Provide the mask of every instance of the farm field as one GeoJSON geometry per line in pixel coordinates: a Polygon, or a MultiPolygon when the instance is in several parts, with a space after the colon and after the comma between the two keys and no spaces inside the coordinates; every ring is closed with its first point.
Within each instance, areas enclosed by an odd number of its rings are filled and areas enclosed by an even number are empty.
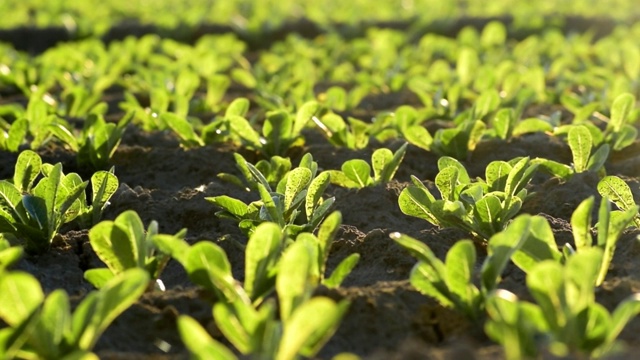
{"type": "Polygon", "coordinates": [[[640,347],[640,147],[638,132],[640,121],[640,14],[631,1],[561,3],[511,0],[483,6],[463,1],[385,1],[373,8],[366,2],[224,1],[156,2],[114,0],[77,2],[30,0],[2,2],[0,10],[8,19],[0,27],[0,343],[0,359],[356,359],[633,358],[640,347]]]}

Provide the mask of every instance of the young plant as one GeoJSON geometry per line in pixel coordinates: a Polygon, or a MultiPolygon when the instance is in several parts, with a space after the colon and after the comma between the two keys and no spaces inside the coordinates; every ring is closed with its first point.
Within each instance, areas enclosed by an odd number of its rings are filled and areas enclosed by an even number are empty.
{"type": "MultiPolygon", "coordinates": [[[[331,274],[327,274],[326,265],[335,234],[341,223],[341,213],[334,212],[320,225],[317,236],[310,233],[301,233],[293,240],[274,223],[261,223],[248,240],[245,250],[245,276],[243,288],[246,295],[254,304],[259,304],[275,290],[275,278],[283,250],[294,242],[304,242],[313,252],[313,262],[311,266],[313,284],[322,284],[328,287],[338,287],[357,264],[360,254],[352,254],[339,263],[331,274]]],[[[222,298],[230,298],[238,285],[232,276],[230,264],[223,249],[210,242],[203,241],[191,246],[179,237],[167,235],[156,235],[153,240],[161,252],[168,254],[182,264],[192,281],[222,298]]]]}
{"type": "Polygon", "coordinates": [[[594,152],[593,149],[593,139],[591,133],[587,127],[583,125],[571,125],[567,140],[572,153],[573,162],[572,166],[570,166],[550,160],[538,158],[533,160],[543,169],[555,176],[567,180],[577,173],[591,171],[604,174],[604,165],[609,155],[610,148],[608,144],[604,143],[599,146],[594,152]]]}
{"type": "Polygon", "coordinates": [[[301,134],[301,132],[309,121],[319,109],[318,103],[313,101],[303,104],[293,118],[289,112],[282,110],[267,112],[267,116],[262,127],[261,132],[257,132],[249,121],[242,116],[230,116],[226,118],[228,128],[232,136],[238,139],[242,145],[249,148],[257,151],[267,158],[276,155],[284,155],[293,147],[298,146],[304,143],[304,139],[301,134]]]}
{"type": "Polygon", "coordinates": [[[39,156],[35,152],[28,150],[22,152],[18,157],[12,182],[5,180],[0,181],[0,232],[10,233],[18,237],[25,247],[25,251],[32,253],[42,253],[47,251],[53,239],[57,234],[60,226],[73,220],[78,216],[82,205],[80,199],[89,182],[81,180],[80,176],[75,173],[63,174],[61,164],[43,164],[39,156]],[[34,187],[35,180],[41,172],[43,176],[34,187]]]}
{"type": "Polygon", "coordinates": [[[503,231],[493,236],[488,242],[488,254],[480,268],[476,263],[476,251],[472,240],[463,240],[456,242],[448,252],[444,262],[437,258],[427,245],[406,235],[398,233],[392,233],[390,237],[419,260],[411,272],[410,279],[412,285],[420,292],[435,299],[443,306],[456,309],[473,321],[480,321],[483,317],[486,298],[490,295],[500,281],[502,272],[511,257],[527,240],[523,230],[531,226],[531,220],[526,217],[518,217],[503,231]],[[480,279],[480,288],[473,283],[478,274],[480,279]],[[515,243],[511,246],[504,246],[509,241],[515,243]]]}
{"type": "Polygon", "coordinates": [[[322,199],[323,194],[330,181],[329,173],[321,173],[316,176],[317,166],[310,155],[303,158],[299,167],[292,170],[279,182],[275,191],[261,172],[248,162],[238,163],[247,167],[240,166],[240,170],[247,179],[254,178],[248,183],[258,189],[260,200],[247,204],[237,199],[224,195],[204,198],[223,209],[215,214],[219,217],[232,219],[239,222],[240,228],[247,234],[252,233],[258,224],[267,221],[275,222],[293,236],[298,233],[305,231],[313,231],[316,227],[328,213],[335,200],[334,198],[322,199]]]}
{"type": "Polygon", "coordinates": [[[91,177],[91,199],[90,206],[87,201],[86,196],[82,196],[78,199],[79,203],[78,215],[75,220],[79,224],[81,228],[89,228],[97,223],[101,220],[104,209],[109,205],[109,201],[119,187],[119,182],[117,176],[113,173],[114,167],[108,171],[101,170],[94,173],[91,177]]]}
{"type": "Polygon", "coordinates": [[[435,132],[430,150],[441,156],[449,156],[459,160],[465,160],[469,158],[470,151],[474,150],[477,144],[483,136],[486,126],[483,121],[470,119],[460,122],[455,128],[440,129],[435,132]]]}
{"type": "Polygon", "coordinates": [[[537,304],[526,303],[519,301],[516,296],[504,290],[496,293],[487,300],[487,310],[489,318],[485,328],[488,335],[504,345],[509,359],[538,356],[535,345],[543,346],[555,356],[562,357],[598,357],[606,355],[615,348],[616,339],[627,323],[640,313],[640,294],[630,295],[611,313],[603,306],[595,302],[594,285],[598,276],[598,268],[591,265],[602,262],[603,252],[597,248],[592,248],[570,257],[564,265],[552,260],[543,261],[535,265],[527,275],[527,286],[537,304]]]}
{"type": "MultiPolygon", "coordinates": [[[[282,360],[297,359],[301,356],[313,357],[329,339],[336,330],[349,305],[347,301],[336,302],[326,297],[311,297],[318,280],[313,269],[315,266],[314,251],[306,241],[295,242],[286,249],[277,265],[277,274],[274,279],[279,306],[279,314],[277,314],[274,299],[268,299],[259,303],[251,302],[249,295],[243,288],[232,284],[233,280],[228,263],[224,267],[224,272],[209,270],[208,274],[214,282],[222,284],[224,297],[214,305],[213,314],[216,324],[223,334],[236,348],[240,353],[259,359],[275,359],[282,360]]],[[[190,351],[195,355],[204,358],[219,355],[229,358],[230,353],[213,340],[199,324],[187,317],[181,317],[178,324],[181,335],[190,351]],[[195,332],[202,342],[191,341],[190,336],[195,332]]],[[[277,235],[280,231],[278,227],[272,224],[264,224],[260,227],[277,235]]],[[[218,262],[217,270],[223,270],[222,263],[218,262]]],[[[204,252],[201,257],[207,256],[204,252]]]]}
{"type": "Polygon", "coordinates": [[[77,162],[79,167],[97,170],[105,170],[109,168],[109,162],[120,143],[126,128],[132,119],[133,113],[129,113],[116,124],[106,122],[102,115],[94,114],[90,114],[84,122],[83,129],[77,137],[73,130],[60,123],[54,124],[49,127],[52,133],[77,153],[77,162]]]}
{"type": "Polygon", "coordinates": [[[341,171],[333,170],[325,171],[329,174],[332,183],[342,187],[351,188],[363,188],[369,186],[374,186],[387,183],[392,179],[400,164],[406,152],[407,145],[405,142],[394,154],[387,148],[378,149],[372,154],[371,161],[373,168],[373,178],[371,175],[371,167],[366,161],[359,159],[354,159],[346,161],[341,167],[341,171]]]}
{"type": "Polygon", "coordinates": [[[140,269],[132,269],[117,276],[99,290],[88,294],[76,308],[73,315],[70,311],[71,306],[68,295],[62,290],[55,290],[46,297],[37,280],[29,274],[21,272],[8,272],[0,275],[0,291],[3,295],[0,299],[0,319],[9,326],[0,330],[0,351],[6,359],[98,359],[97,355],[91,351],[102,334],[116,317],[132,305],[143,293],[149,281],[147,274],[140,269]]]}
{"type": "MultiPolygon", "coordinates": [[[[221,173],[216,176],[221,179],[245,189],[257,191],[257,182],[252,173],[258,172],[261,173],[271,187],[276,187],[286,176],[291,169],[291,162],[289,158],[284,158],[276,155],[267,160],[260,160],[254,165],[246,161],[245,157],[235,152],[233,155],[236,162],[236,166],[244,178],[242,179],[232,174],[226,173],[221,173]],[[250,166],[254,168],[249,170],[250,166]]],[[[301,164],[308,163],[312,163],[311,154],[307,153],[302,157],[301,164]]]]}
{"type": "Polygon", "coordinates": [[[348,117],[346,122],[341,115],[330,112],[320,116],[312,116],[311,119],[316,125],[331,144],[338,147],[344,147],[350,149],[364,149],[368,144],[372,126],[362,121],[352,117],[348,117]]]}
{"type": "Polygon", "coordinates": [[[454,159],[449,157],[441,157],[438,162],[440,171],[435,180],[436,186],[440,192],[441,198],[437,200],[419,179],[412,177],[413,184],[402,191],[398,200],[401,211],[406,214],[424,219],[437,226],[444,227],[456,227],[466,230],[483,239],[487,240],[494,234],[502,230],[506,225],[518,212],[527,196],[527,191],[525,187],[533,176],[537,166],[527,158],[514,159],[510,163],[502,161],[494,161],[488,165],[485,172],[486,180],[472,183],[464,166],[454,159]]]}
{"type": "MultiPolygon", "coordinates": [[[[560,263],[565,262],[571,257],[592,248],[596,248],[602,251],[601,262],[592,264],[598,271],[594,285],[599,286],[603,283],[614,255],[616,244],[622,232],[630,223],[634,215],[637,211],[637,207],[626,211],[611,211],[609,201],[603,197],[599,210],[599,220],[596,225],[597,237],[595,245],[591,235],[591,214],[595,200],[591,197],[582,202],[576,209],[571,218],[572,231],[576,247],[575,251],[569,244],[564,244],[563,251],[559,251],[552,229],[545,218],[538,216],[531,216],[531,226],[523,229],[523,234],[528,240],[512,255],[512,261],[525,272],[530,272],[539,262],[549,260],[560,263]]],[[[515,246],[518,242],[514,240],[506,246],[515,246]]],[[[522,215],[517,218],[524,217],[530,215],[522,215]]]]}
{"type": "MultiPolygon", "coordinates": [[[[130,269],[137,268],[141,269],[148,273],[151,282],[148,288],[153,288],[164,291],[164,285],[159,278],[161,273],[170,259],[170,255],[158,250],[154,243],[154,239],[159,235],[157,222],[152,221],[145,232],[142,221],[135,211],[129,210],[122,213],[113,221],[103,221],[92,227],[89,233],[89,241],[97,256],[106,264],[107,268],[90,269],[84,272],[84,277],[97,288],[102,288],[109,280],[130,269]]],[[[172,236],[178,239],[183,239],[187,231],[184,229],[175,235],[163,235],[172,236]]]]}

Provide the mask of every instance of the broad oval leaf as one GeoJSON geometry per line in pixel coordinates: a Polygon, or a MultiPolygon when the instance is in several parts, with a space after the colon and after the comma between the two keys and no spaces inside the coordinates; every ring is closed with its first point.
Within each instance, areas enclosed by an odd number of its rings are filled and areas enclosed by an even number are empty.
{"type": "Polygon", "coordinates": [[[349,303],[345,301],[337,304],[331,299],[324,297],[316,297],[298,306],[291,317],[284,322],[282,337],[275,360],[291,360],[295,359],[300,355],[307,357],[313,357],[329,339],[337,329],[344,314],[348,307],[349,303]],[[322,317],[317,315],[322,313],[322,317]]]}
{"type": "Polygon", "coordinates": [[[190,317],[185,315],[178,316],[177,326],[182,340],[185,346],[196,359],[204,359],[213,358],[221,360],[236,360],[237,358],[232,352],[223,345],[212,338],[208,333],[197,321],[190,317]]]}
{"type": "Polygon", "coordinates": [[[42,161],[39,155],[35,152],[31,150],[23,150],[16,161],[15,170],[13,178],[13,182],[18,191],[23,193],[30,192],[36,178],[40,173],[42,165],[42,161]]]}
{"type": "Polygon", "coordinates": [[[274,287],[275,283],[275,270],[282,246],[282,239],[283,235],[279,226],[273,223],[261,223],[255,230],[248,241],[245,252],[245,274],[244,289],[253,301],[264,295],[274,287]]]}
{"type": "Polygon", "coordinates": [[[295,198],[304,190],[306,189],[311,181],[312,174],[310,169],[305,168],[301,168],[299,167],[290,171],[287,179],[284,196],[284,208],[287,212],[291,207],[295,198]]]}
{"type": "Polygon", "coordinates": [[[23,272],[16,271],[6,273],[0,276],[0,307],[0,317],[5,322],[12,327],[19,327],[40,305],[44,299],[44,294],[37,279],[31,275],[23,272]]]}
{"type": "Polygon", "coordinates": [[[365,161],[361,159],[353,159],[345,162],[341,167],[341,171],[351,180],[357,183],[359,188],[363,188],[372,184],[371,172],[371,168],[369,164],[365,161]]]}
{"type": "Polygon", "coordinates": [[[580,173],[586,171],[592,147],[592,137],[589,131],[585,126],[578,125],[573,127],[572,127],[568,134],[568,144],[572,152],[573,162],[575,172],[580,173]]]}

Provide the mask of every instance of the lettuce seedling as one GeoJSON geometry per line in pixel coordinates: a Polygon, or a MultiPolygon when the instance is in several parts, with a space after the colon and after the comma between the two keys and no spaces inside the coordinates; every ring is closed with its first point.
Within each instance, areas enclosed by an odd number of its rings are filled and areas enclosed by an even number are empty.
{"type": "MultiPolygon", "coordinates": [[[[218,178],[236,185],[249,191],[252,190],[257,191],[257,181],[253,173],[260,173],[272,188],[277,188],[277,186],[286,176],[291,169],[291,162],[289,158],[285,158],[278,156],[273,156],[268,160],[260,160],[254,165],[248,162],[243,156],[238,153],[234,153],[233,155],[236,162],[236,166],[244,178],[242,179],[232,174],[226,173],[218,173],[218,178]]],[[[312,159],[311,154],[307,152],[301,161],[301,166],[305,163],[312,163],[313,161],[307,159],[312,159]]]]}
{"type": "Polygon", "coordinates": [[[368,145],[371,132],[371,125],[352,117],[348,117],[346,122],[341,115],[329,112],[321,116],[312,116],[311,119],[316,125],[331,144],[338,147],[344,147],[350,149],[363,149],[368,145]]]}
{"type": "MultiPolygon", "coordinates": [[[[214,305],[213,314],[217,326],[227,339],[243,354],[268,359],[296,359],[300,356],[313,357],[329,339],[336,330],[349,305],[347,301],[335,302],[327,297],[318,297],[310,298],[318,279],[314,280],[314,252],[306,241],[295,242],[287,248],[278,263],[275,281],[280,312],[276,314],[275,302],[271,299],[258,303],[252,303],[244,288],[236,286],[230,287],[229,281],[233,281],[228,264],[224,265],[224,273],[211,269],[207,272],[214,282],[221,281],[227,295],[214,305]]],[[[190,351],[195,355],[204,358],[219,354],[229,359],[231,354],[210,338],[199,324],[187,317],[180,317],[179,328],[181,335],[190,351]],[[205,342],[197,343],[187,339],[194,331],[205,342]]],[[[273,224],[264,224],[260,227],[274,234],[281,231],[273,224]]],[[[219,261],[216,266],[217,270],[223,270],[219,261]]],[[[208,256],[204,252],[201,257],[208,256]]]]}
{"type": "Polygon", "coordinates": [[[440,129],[435,132],[431,146],[431,151],[440,156],[449,156],[461,160],[465,160],[469,158],[470,151],[474,150],[477,144],[481,139],[486,128],[485,123],[479,120],[473,120],[469,119],[462,122],[454,128],[440,129]]]}
{"type": "Polygon", "coordinates": [[[488,321],[485,328],[488,335],[504,345],[509,359],[537,356],[537,348],[531,344],[543,346],[555,356],[564,357],[599,357],[605,355],[615,348],[616,339],[627,323],[640,313],[640,294],[630,295],[611,313],[603,306],[595,302],[594,285],[598,276],[599,269],[591,265],[602,262],[603,252],[597,248],[590,248],[569,258],[564,265],[552,260],[543,261],[535,265],[527,275],[527,286],[537,304],[518,301],[515,295],[503,290],[490,297],[487,302],[488,321]]]}
{"type": "MultiPolygon", "coordinates": [[[[106,264],[107,268],[90,269],[84,272],[84,277],[97,288],[103,287],[109,280],[130,269],[137,268],[147,271],[150,281],[149,288],[164,290],[164,285],[159,278],[161,273],[170,259],[170,255],[159,250],[154,243],[155,236],[159,236],[157,222],[152,221],[145,232],[142,221],[135,211],[129,210],[122,213],[113,221],[102,221],[89,230],[89,241],[97,256],[106,264]]],[[[172,237],[183,239],[187,231],[184,229],[172,237]]]]}
{"type": "Polygon", "coordinates": [[[617,176],[606,176],[600,180],[597,186],[598,192],[604,197],[609,199],[620,209],[624,211],[634,211],[631,209],[635,209],[635,214],[633,217],[633,221],[636,227],[640,228],[640,214],[632,193],[628,184],[617,176]]]}
{"type": "Polygon", "coordinates": [[[24,243],[25,251],[32,253],[41,253],[47,251],[53,239],[57,234],[60,226],[73,220],[78,216],[81,206],[80,199],[89,182],[81,180],[80,176],[75,173],[63,174],[61,164],[42,164],[40,157],[34,151],[26,150],[19,155],[15,168],[13,183],[6,180],[0,181],[0,202],[2,210],[0,214],[0,232],[12,233],[24,243]],[[33,185],[40,172],[43,176],[35,186],[33,185]]]}
{"type": "Polygon", "coordinates": [[[99,358],[91,350],[96,344],[99,338],[116,317],[132,305],[141,296],[149,281],[147,274],[140,269],[132,269],[117,276],[100,289],[87,295],[71,314],[71,306],[68,296],[63,290],[55,290],[46,297],[37,280],[29,274],[21,272],[11,272],[0,274],[0,291],[3,295],[0,299],[0,318],[9,326],[0,330],[0,352],[7,359],[95,359],[99,358]]]}
{"type": "Polygon", "coordinates": [[[492,237],[488,243],[488,254],[480,268],[476,263],[476,253],[474,243],[470,240],[463,240],[456,242],[448,252],[444,262],[437,258],[427,245],[406,235],[398,233],[392,233],[390,237],[414,256],[419,261],[411,271],[410,280],[412,285],[420,292],[435,299],[443,306],[456,309],[473,321],[479,321],[483,317],[486,297],[495,289],[501,278],[501,274],[511,257],[527,240],[522,231],[530,225],[529,219],[517,217],[506,229],[492,237]],[[478,274],[481,280],[479,288],[474,284],[474,280],[478,274]],[[512,241],[508,247],[504,244],[512,241]]]}
{"type": "Polygon", "coordinates": [[[434,180],[442,198],[437,200],[420,180],[412,176],[413,184],[402,191],[398,201],[401,211],[406,214],[424,219],[437,226],[444,227],[458,227],[486,240],[496,233],[502,230],[511,219],[517,214],[528,194],[525,187],[533,176],[537,167],[527,158],[514,159],[510,163],[502,161],[494,161],[487,166],[485,173],[486,180],[472,183],[466,170],[461,163],[451,157],[441,157],[438,162],[440,171],[434,180]]]}
{"type": "Polygon", "coordinates": [[[263,156],[268,158],[275,155],[285,155],[290,148],[303,144],[304,140],[301,133],[306,124],[319,110],[318,102],[312,101],[304,104],[298,111],[294,118],[289,112],[282,110],[268,112],[260,133],[254,130],[252,125],[248,120],[241,116],[230,116],[226,118],[231,135],[240,141],[241,145],[260,152],[263,156]]]}
{"type": "Polygon", "coordinates": [[[113,173],[114,167],[108,171],[101,170],[94,173],[91,177],[91,193],[92,195],[90,205],[88,203],[85,196],[80,196],[79,201],[80,205],[78,211],[78,215],[75,221],[79,224],[81,228],[89,228],[97,223],[101,220],[104,209],[109,205],[109,201],[119,187],[119,182],[117,176],[113,173]]]}
{"type": "MultiPolygon", "coordinates": [[[[595,263],[591,265],[598,269],[598,276],[594,285],[599,287],[604,281],[613,257],[617,242],[622,232],[631,222],[634,215],[637,211],[637,207],[626,211],[611,211],[609,202],[607,198],[602,199],[599,210],[599,220],[595,227],[597,231],[597,238],[594,244],[591,234],[591,214],[595,199],[591,197],[582,202],[573,213],[571,219],[572,230],[576,249],[574,250],[569,244],[565,244],[562,253],[558,248],[553,232],[547,220],[543,217],[539,216],[522,215],[515,219],[528,218],[531,225],[522,229],[522,236],[528,240],[512,255],[512,261],[525,272],[530,272],[539,262],[549,260],[560,263],[565,262],[574,254],[584,252],[591,248],[599,248],[603,253],[600,263],[595,263]]],[[[519,242],[515,239],[511,239],[505,246],[514,246],[519,242]]]]}
{"type": "Polygon", "coordinates": [[[292,235],[305,231],[312,231],[328,213],[335,200],[334,198],[322,199],[322,195],[329,184],[330,178],[328,173],[321,173],[316,176],[317,166],[310,155],[303,157],[300,166],[287,173],[284,178],[280,180],[275,191],[266,179],[264,175],[248,162],[239,163],[241,171],[248,180],[250,176],[254,179],[249,184],[256,187],[260,196],[260,200],[247,204],[237,199],[225,195],[204,198],[222,209],[215,214],[219,217],[232,219],[239,222],[240,228],[247,234],[252,233],[258,224],[267,221],[275,222],[292,235]]]}
{"type": "Polygon", "coordinates": [[[79,167],[97,170],[105,170],[109,168],[109,162],[117,149],[127,126],[132,120],[133,113],[129,113],[122,118],[117,124],[111,123],[107,123],[102,115],[90,114],[87,118],[84,123],[83,129],[77,137],[74,133],[73,130],[60,123],[50,125],[49,130],[59,139],[69,146],[73,151],[77,152],[77,162],[79,167]]]}
{"type": "Polygon", "coordinates": [[[405,143],[393,154],[390,149],[383,148],[375,150],[371,158],[371,163],[373,167],[373,176],[371,176],[371,166],[365,161],[361,159],[355,159],[349,160],[342,164],[341,171],[333,170],[325,171],[329,174],[332,183],[342,187],[351,188],[363,188],[369,186],[374,186],[387,183],[392,179],[406,153],[407,143],[405,143]]]}
{"type": "Polygon", "coordinates": [[[568,134],[567,140],[572,153],[573,162],[572,166],[570,166],[547,159],[538,158],[533,160],[536,163],[543,169],[555,176],[567,180],[577,173],[591,171],[604,174],[604,165],[609,155],[610,147],[606,142],[602,144],[593,152],[593,140],[590,130],[584,125],[571,125],[568,134]]]}

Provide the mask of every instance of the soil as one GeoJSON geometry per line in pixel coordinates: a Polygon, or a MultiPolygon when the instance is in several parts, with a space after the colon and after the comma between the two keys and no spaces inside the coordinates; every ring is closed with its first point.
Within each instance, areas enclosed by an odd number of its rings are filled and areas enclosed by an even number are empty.
{"type": "MultiPolygon", "coordinates": [[[[337,332],[317,356],[326,359],[343,352],[351,352],[368,359],[461,359],[502,357],[502,350],[484,335],[482,327],[414,290],[407,280],[415,260],[389,238],[390,233],[400,231],[425,242],[441,259],[455,242],[470,236],[461,230],[436,228],[423,220],[403,215],[397,204],[398,195],[414,175],[432,186],[437,170],[436,155],[411,146],[394,180],[385,185],[356,190],[331,187],[325,193],[336,197],[335,210],[342,211],[343,221],[329,260],[329,272],[342,259],[352,253],[361,253],[361,261],[339,289],[318,288],[317,293],[336,299],[349,299],[351,305],[337,332]]],[[[204,197],[226,195],[253,201],[256,196],[218,179],[216,175],[222,172],[237,174],[233,154],[241,149],[222,143],[185,151],[172,134],[161,132],[148,133],[130,126],[112,161],[121,184],[103,217],[112,220],[121,212],[131,209],[138,212],[145,224],[152,220],[158,221],[162,233],[174,233],[183,228],[188,228],[187,240],[192,243],[204,240],[214,241],[226,251],[237,279],[243,280],[244,255],[239,245],[247,241],[234,222],[216,218],[216,208],[204,197]]],[[[178,314],[187,314],[200,322],[220,341],[227,343],[214,326],[212,315],[212,296],[191,283],[179,264],[172,260],[162,276],[167,291],[146,293],[137,303],[118,317],[100,339],[94,351],[103,359],[187,359],[188,355],[175,329],[178,314]]],[[[87,230],[65,229],[47,254],[22,258],[16,267],[37,276],[46,292],[62,287],[76,303],[93,289],[83,278],[84,270],[103,266],[89,245],[87,230]]],[[[569,221],[572,210],[585,198],[596,194],[597,174],[581,174],[564,183],[542,173],[535,176],[528,189],[535,194],[523,207],[522,212],[543,215],[549,220],[559,245],[572,242],[569,221]]],[[[485,165],[494,160],[508,160],[518,156],[543,157],[568,164],[571,160],[569,148],[556,138],[541,133],[518,137],[510,141],[486,141],[481,143],[464,163],[472,177],[483,176],[485,165]]],[[[597,293],[597,300],[610,310],[630,294],[640,291],[640,245],[636,239],[639,230],[626,230],[620,240],[607,280],[597,293]]],[[[295,165],[302,153],[311,152],[322,169],[338,169],[345,160],[355,158],[369,159],[372,152],[381,145],[396,149],[401,143],[371,144],[365,149],[356,151],[332,147],[318,132],[305,132],[306,146],[291,156],[295,165]]],[[[640,200],[640,153],[613,154],[606,171],[627,179],[636,197],[640,200]]],[[[38,151],[47,162],[63,162],[65,172],[78,171],[85,179],[88,173],[76,168],[73,154],[63,148],[55,146],[38,151]]],[[[525,299],[530,298],[524,283],[524,274],[514,266],[508,266],[500,286],[525,299]]],[[[625,357],[632,358],[634,349],[640,349],[640,320],[634,319],[620,335],[630,347],[625,357]]],[[[0,153],[0,178],[8,178],[12,174],[16,154],[0,153]]],[[[413,105],[410,97],[391,94],[383,107],[391,109],[403,104],[413,105]]],[[[549,115],[553,109],[536,108],[532,115],[549,115]]],[[[487,250],[478,242],[479,261],[483,260],[487,250]]]]}

